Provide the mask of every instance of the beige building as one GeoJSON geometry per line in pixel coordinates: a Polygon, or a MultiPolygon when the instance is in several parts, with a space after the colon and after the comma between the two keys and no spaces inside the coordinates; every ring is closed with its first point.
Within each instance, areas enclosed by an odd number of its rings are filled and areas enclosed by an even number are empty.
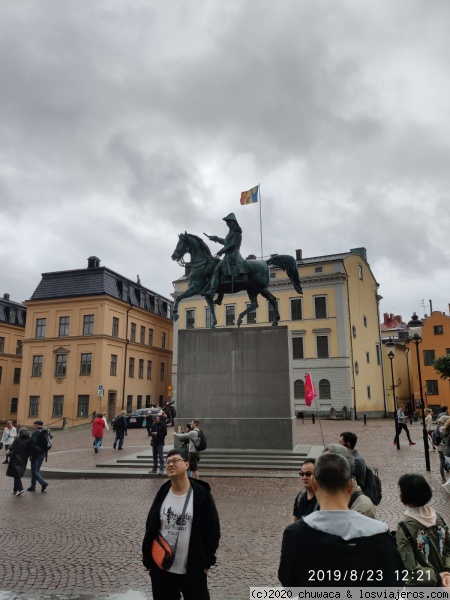
{"type": "Polygon", "coordinates": [[[98,257],[89,257],[87,269],[45,273],[30,300],[26,302],[28,316],[23,344],[23,364],[18,407],[18,419],[21,424],[29,425],[37,418],[58,427],[64,417],[69,426],[89,421],[93,412],[104,411],[110,419],[123,409],[130,411],[148,406],[152,403],[161,405],[167,398],[171,380],[173,329],[171,317],[173,302],[140,285],[140,281],[134,282],[101,265],[98,257]]]}
{"type": "Polygon", "coordinates": [[[17,415],[20,381],[21,381],[22,359],[22,345],[24,336],[26,319],[26,307],[22,304],[10,300],[9,294],[5,293],[0,300],[0,421],[15,420],[17,415]]]}
{"type": "MultiPolygon", "coordinates": [[[[298,296],[283,270],[271,266],[269,289],[277,299],[280,315],[280,325],[287,325],[292,332],[293,350],[293,391],[296,412],[319,412],[329,414],[331,409],[338,411],[345,408],[357,415],[380,416],[384,414],[386,401],[384,388],[379,321],[379,306],[378,285],[367,261],[365,248],[357,248],[345,253],[303,259],[300,249],[296,251],[296,260],[304,296],[298,296]],[[304,399],[304,382],[307,371],[311,373],[318,396],[310,408],[306,407],[304,399]]],[[[210,325],[210,312],[203,297],[196,296],[180,301],[178,328],[204,328],[210,325]]],[[[245,292],[223,298],[223,305],[215,307],[219,327],[234,326],[240,313],[250,304],[245,292]]],[[[258,295],[259,308],[245,317],[245,326],[271,325],[272,321],[271,308],[267,301],[258,295]]],[[[174,282],[174,299],[188,288],[188,274],[174,282]]],[[[174,375],[174,390],[176,394],[176,369],[174,375]]]]}

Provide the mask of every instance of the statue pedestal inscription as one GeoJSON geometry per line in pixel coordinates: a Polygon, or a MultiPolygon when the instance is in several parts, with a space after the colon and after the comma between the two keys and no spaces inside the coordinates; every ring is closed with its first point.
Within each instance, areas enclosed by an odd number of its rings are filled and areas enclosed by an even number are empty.
{"type": "Polygon", "coordinates": [[[293,450],[296,445],[294,405],[292,394],[292,349],[291,334],[287,327],[251,327],[241,329],[231,328],[192,330],[182,330],[178,332],[177,414],[176,424],[184,424],[193,419],[199,419],[208,441],[208,448],[229,449],[293,450]]]}

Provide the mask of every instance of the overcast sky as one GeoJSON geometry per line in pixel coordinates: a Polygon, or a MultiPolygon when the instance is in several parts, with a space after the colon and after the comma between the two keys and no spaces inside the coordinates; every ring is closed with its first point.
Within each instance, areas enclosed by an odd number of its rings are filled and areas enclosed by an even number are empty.
{"type": "MultiPolygon", "coordinates": [[[[407,322],[413,312],[429,313],[429,298],[435,310],[447,311],[450,300],[449,256],[450,124],[450,2],[446,0],[225,0],[104,0],[21,0],[17,2],[1,0],[0,39],[0,220],[1,295],[7,291],[16,302],[29,299],[44,272],[86,267],[89,255],[99,256],[102,265],[114,270],[168,297],[173,290],[172,284],[184,271],[170,259],[181,231],[225,236],[228,230],[221,218],[234,211],[243,229],[242,255],[260,254],[259,205],[240,206],[240,192],[261,183],[264,254],[303,251],[304,258],[336,253],[364,245],[382,297],[381,312],[401,314],[407,322]]],[[[211,251],[221,248],[210,241],[211,251]]]]}

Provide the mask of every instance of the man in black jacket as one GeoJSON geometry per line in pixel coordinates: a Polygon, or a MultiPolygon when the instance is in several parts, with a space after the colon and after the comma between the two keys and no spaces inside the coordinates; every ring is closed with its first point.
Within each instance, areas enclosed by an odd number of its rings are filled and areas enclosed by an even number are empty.
{"type": "Polygon", "coordinates": [[[370,518],[349,509],[348,505],[352,492],[352,480],[350,467],[348,461],[338,454],[327,452],[316,459],[313,486],[321,509],[286,527],[284,531],[278,577],[283,586],[288,588],[301,587],[343,587],[402,586],[402,577],[403,563],[386,524],[370,518]]]}
{"type": "Polygon", "coordinates": [[[165,438],[167,434],[167,426],[158,415],[153,418],[153,423],[150,434],[151,436],[151,444],[153,451],[153,468],[152,473],[157,473],[158,459],[159,461],[160,475],[164,475],[164,448],[165,438]]]}
{"type": "Polygon", "coordinates": [[[205,482],[188,478],[187,474],[189,463],[187,452],[175,449],[168,452],[166,463],[167,473],[170,480],[164,483],[158,492],[149,511],[146,524],[146,531],[142,546],[144,566],[148,569],[152,582],[153,596],[155,600],[179,600],[181,592],[185,600],[209,600],[210,596],[207,586],[207,576],[209,569],[216,561],[216,552],[219,544],[220,530],[219,518],[209,485],[205,482]],[[152,543],[158,531],[168,541],[172,549],[176,546],[175,560],[169,570],[163,570],[157,566],[152,557],[152,543]],[[180,519],[190,486],[192,491],[186,507],[184,519],[180,519]]]}
{"type": "Polygon", "coordinates": [[[46,448],[44,448],[44,442],[42,430],[44,424],[42,420],[38,420],[33,423],[34,427],[34,430],[31,436],[32,443],[34,447],[32,456],[31,457],[31,484],[27,491],[34,492],[38,481],[41,485],[41,491],[44,492],[48,486],[47,482],[40,473],[40,469],[44,460],[46,453],[46,448]]]}

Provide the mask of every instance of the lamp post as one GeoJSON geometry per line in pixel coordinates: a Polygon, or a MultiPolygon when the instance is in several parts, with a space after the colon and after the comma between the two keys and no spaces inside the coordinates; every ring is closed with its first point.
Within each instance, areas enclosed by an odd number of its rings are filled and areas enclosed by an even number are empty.
{"type": "Polygon", "coordinates": [[[395,342],[390,338],[385,344],[386,348],[390,350],[387,355],[390,360],[391,372],[392,385],[393,401],[394,413],[395,433],[394,442],[397,446],[397,450],[400,450],[400,441],[398,429],[397,414],[397,406],[395,392],[395,387],[393,365],[393,360],[395,356],[395,342]]]}
{"type": "Polygon", "coordinates": [[[416,352],[418,371],[422,417],[423,437],[425,458],[426,470],[431,471],[430,462],[428,436],[425,423],[425,412],[423,392],[420,361],[419,354],[419,345],[422,341],[421,335],[422,331],[423,323],[414,312],[412,317],[408,324],[409,331],[411,335],[411,340],[416,346],[416,352]]]}

